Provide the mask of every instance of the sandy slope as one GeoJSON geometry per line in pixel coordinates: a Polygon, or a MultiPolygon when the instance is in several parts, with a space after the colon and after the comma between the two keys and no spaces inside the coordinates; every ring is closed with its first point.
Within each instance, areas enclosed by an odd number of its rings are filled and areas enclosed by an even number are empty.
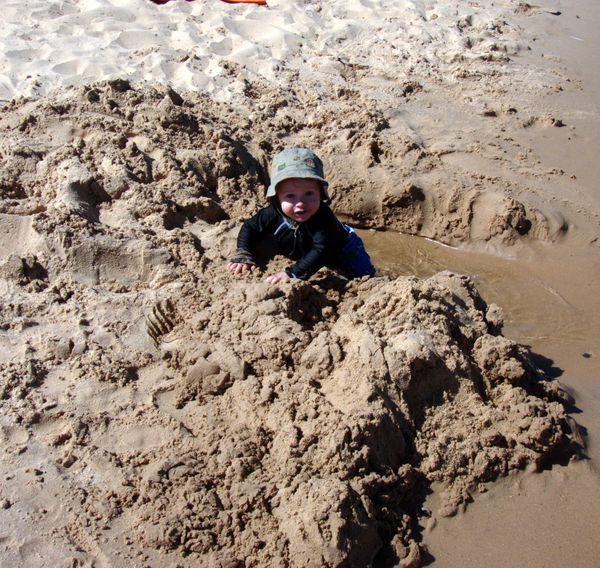
{"type": "MultiPolygon", "coordinates": [[[[570,268],[597,257],[598,204],[587,160],[560,160],[559,144],[567,155],[582,155],[598,109],[580,99],[581,118],[554,96],[591,83],[537,45],[537,31],[554,25],[556,9],[513,2],[269,2],[269,8],[203,2],[135,3],[111,0],[5,2],[0,50],[1,98],[26,95],[6,103],[0,115],[0,228],[2,461],[1,559],[10,565],[43,566],[56,564],[228,566],[417,565],[429,557],[423,539],[441,565],[464,562],[478,547],[451,527],[469,527],[467,518],[444,520],[503,475],[560,463],[552,472],[571,472],[586,442],[567,413],[573,400],[540,373],[526,349],[503,337],[501,309],[485,303],[468,278],[443,273],[425,280],[395,276],[393,268],[376,280],[349,284],[326,272],[311,282],[268,287],[258,277],[233,282],[223,271],[239,221],[260,206],[270,155],[289,143],[317,147],[326,162],[335,210],[358,226],[392,229],[510,255],[532,255],[541,267],[568,257],[570,268]],[[423,508],[429,488],[435,487],[433,519],[423,508]]],[[[523,506],[535,510],[535,487],[557,487],[556,476],[520,477],[530,484],[523,506]]],[[[578,499],[590,494],[598,478],[593,473],[570,486],[578,499]]],[[[501,566],[501,549],[480,561],[501,566]]],[[[501,536],[512,513],[508,509],[496,525],[501,536]]],[[[594,410],[593,395],[579,403],[586,413],[594,410]]],[[[578,558],[594,558],[593,546],[578,558]]],[[[591,442],[600,430],[591,422],[591,442]]]]}

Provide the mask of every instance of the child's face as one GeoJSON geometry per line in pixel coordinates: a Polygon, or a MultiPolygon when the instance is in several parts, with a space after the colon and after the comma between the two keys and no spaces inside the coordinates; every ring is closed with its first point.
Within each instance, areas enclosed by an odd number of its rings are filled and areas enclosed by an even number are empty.
{"type": "Polygon", "coordinates": [[[281,182],[277,185],[276,192],[280,205],[282,211],[286,216],[295,221],[301,223],[306,221],[316,213],[319,208],[321,201],[321,186],[318,180],[307,178],[289,178],[281,182]]]}

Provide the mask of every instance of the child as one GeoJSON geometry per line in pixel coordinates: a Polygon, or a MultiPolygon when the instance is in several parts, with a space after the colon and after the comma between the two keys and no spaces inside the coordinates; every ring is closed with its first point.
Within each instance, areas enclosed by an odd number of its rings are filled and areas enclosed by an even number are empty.
{"type": "Polygon", "coordinates": [[[271,181],[266,194],[271,204],[243,223],[238,237],[236,253],[226,266],[234,276],[254,269],[256,265],[255,255],[261,242],[266,238],[274,241],[276,251],[296,262],[284,270],[268,276],[265,281],[274,283],[294,278],[306,280],[322,267],[326,266],[340,271],[350,278],[375,275],[375,270],[361,240],[351,228],[341,223],[328,206],[329,197],[327,192],[328,184],[324,178],[322,161],[311,151],[303,148],[289,148],[276,155],[271,167],[271,181]]]}

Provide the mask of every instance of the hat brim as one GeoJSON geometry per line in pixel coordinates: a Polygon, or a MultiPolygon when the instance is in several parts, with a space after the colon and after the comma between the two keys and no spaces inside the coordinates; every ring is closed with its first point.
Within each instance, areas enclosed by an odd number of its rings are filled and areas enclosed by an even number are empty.
{"type": "Polygon", "coordinates": [[[297,178],[310,179],[320,180],[324,198],[326,201],[330,201],[329,195],[327,190],[329,186],[328,182],[323,178],[319,176],[313,174],[301,175],[299,173],[295,173],[292,175],[287,175],[275,176],[271,181],[267,189],[266,197],[276,197],[276,188],[278,184],[287,179],[297,178]]]}

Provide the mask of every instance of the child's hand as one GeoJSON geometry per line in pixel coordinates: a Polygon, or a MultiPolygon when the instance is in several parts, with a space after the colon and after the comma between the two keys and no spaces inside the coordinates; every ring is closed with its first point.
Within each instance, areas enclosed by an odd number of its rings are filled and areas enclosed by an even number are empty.
{"type": "Polygon", "coordinates": [[[247,263],[239,262],[228,262],[226,268],[234,275],[238,275],[246,273],[246,272],[254,270],[255,265],[247,263]]]}
{"type": "Polygon", "coordinates": [[[290,278],[286,272],[282,271],[269,276],[264,280],[267,282],[271,284],[272,284],[289,280],[290,278]]]}

